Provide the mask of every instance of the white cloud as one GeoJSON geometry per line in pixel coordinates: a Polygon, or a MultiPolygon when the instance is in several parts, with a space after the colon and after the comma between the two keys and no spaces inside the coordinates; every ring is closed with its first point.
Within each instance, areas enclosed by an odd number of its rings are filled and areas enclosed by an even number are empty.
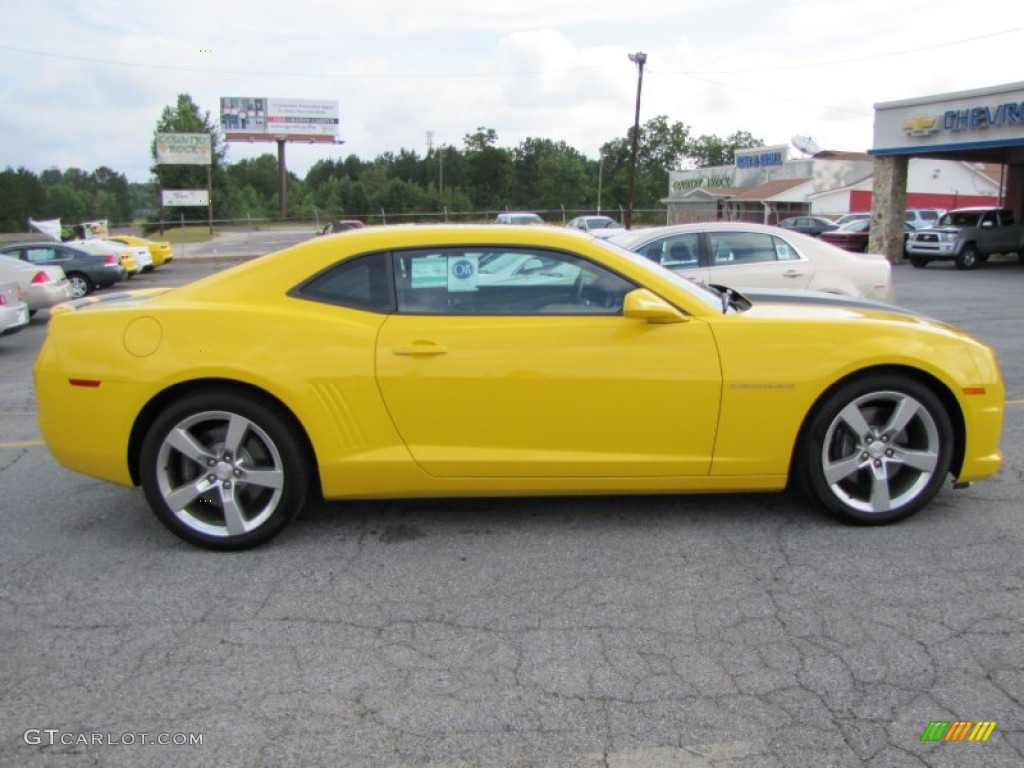
{"type": "MultiPolygon", "coordinates": [[[[265,0],[176,3],[40,0],[21,5],[0,30],[0,166],[114,168],[139,181],[149,178],[149,142],[160,112],[184,91],[216,115],[221,95],[265,95],[339,100],[343,147],[289,147],[288,167],[301,175],[320,157],[356,154],[365,159],[406,148],[425,153],[427,130],[441,143],[458,145],[480,125],[495,129],[503,146],[514,146],[529,136],[562,140],[593,157],[604,142],[624,135],[632,123],[637,73],[626,52],[648,52],[640,120],[663,114],[689,125],[694,135],[746,130],[770,144],[787,142],[794,133],[810,134],[827,149],[864,150],[870,145],[873,103],[1013,81],[1024,33],[1009,22],[1020,14],[1007,0],[977,0],[966,14],[959,0],[934,0],[924,9],[917,0],[862,0],[855,5],[807,0],[706,0],[669,4],[662,0],[481,3],[476,0],[436,0],[428,5],[395,0],[343,5],[331,0],[283,3],[265,0]]],[[[231,160],[275,151],[274,145],[233,145],[231,160]]]]}

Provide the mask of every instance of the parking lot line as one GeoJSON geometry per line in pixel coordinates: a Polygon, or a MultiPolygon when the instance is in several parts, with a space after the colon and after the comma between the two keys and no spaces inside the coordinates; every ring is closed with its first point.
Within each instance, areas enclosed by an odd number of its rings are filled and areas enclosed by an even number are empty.
{"type": "Polygon", "coordinates": [[[26,440],[22,441],[0,441],[0,449],[7,448],[12,448],[35,447],[44,445],[43,440],[26,440]]]}

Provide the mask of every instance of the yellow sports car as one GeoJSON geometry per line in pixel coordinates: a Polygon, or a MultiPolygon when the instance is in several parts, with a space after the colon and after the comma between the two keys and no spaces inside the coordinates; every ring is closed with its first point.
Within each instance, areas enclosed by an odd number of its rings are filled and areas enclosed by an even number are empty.
{"type": "Polygon", "coordinates": [[[638,255],[582,233],[554,227],[447,226],[377,227],[320,237],[177,288],[127,292],[65,305],[53,316],[34,371],[42,433],[55,458],[70,469],[127,486],[141,485],[156,516],[179,537],[211,549],[240,549],[267,541],[317,494],[329,499],[394,497],[766,491],[798,482],[815,502],[850,522],[887,524],[923,508],[950,476],[959,485],[990,476],[998,470],[1005,389],[991,348],[950,326],[885,304],[813,293],[734,292],[699,286],[638,255]],[[503,254],[536,260],[513,280],[480,280],[480,264],[503,254]]]}
{"type": "Polygon", "coordinates": [[[103,239],[121,243],[125,245],[146,247],[149,251],[152,257],[154,268],[169,262],[173,260],[173,250],[170,241],[155,241],[144,238],[127,235],[113,235],[107,236],[103,239]]]}

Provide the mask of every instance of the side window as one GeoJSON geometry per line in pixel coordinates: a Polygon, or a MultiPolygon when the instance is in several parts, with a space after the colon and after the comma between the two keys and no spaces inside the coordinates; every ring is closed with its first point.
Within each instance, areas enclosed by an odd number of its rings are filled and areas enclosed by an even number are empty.
{"type": "Polygon", "coordinates": [[[1012,211],[1002,211],[1001,219],[1004,226],[1010,226],[1014,225],[1014,215],[1012,211]]]}
{"type": "Polygon", "coordinates": [[[749,232],[709,232],[708,236],[712,255],[712,265],[744,264],[777,261],[777,238],[765,233],[749,232]]]}
{"type": "Polygon", "coordinates": [[[387,253],[378,253],[359,257],[342,262],[321,273],[289,293],[296,297],[377,312],[394,312],[394,301],[392,295],[387,253]]]}
{"type": "Polygon", "coordinates": [[[800,254],[787,242],[780,238],[772,236],[775,252],[775,256],[778,261],[787,261],[800,260],[800,254]]]}
{"type": "Polygon", "coordinates": [[[393,255],[398,312],[414,314],[487,315],[619,314],[624,296],[635,287],[631,282],[591,262],[567,253],[525,248],[500,247],[496,248],[459,248],[427,249],[398,252],[393,255]]]}
{"type": "Polygon", "coordinates": [[[28,248],[24,251],[26,259],[33,263],[43,263],[55,260],[58,256],[54,248],[44,248],[28,248]]]}
{"type": "Polygon", "coordinates": [[[997,216],[995,211],[987,211],[983,216],[981,222],[981,227],[993,227],[997,225],[997,216]]]}
{"type": "Polygon", "coordinates": [[[699,233],[686,233],[672,236],[656,243],[657,248],[652,254],[648,254],[648,258],[652,258],[663,266],[671,269],[690,268],[698,266],[699,258],[699,233]]]}

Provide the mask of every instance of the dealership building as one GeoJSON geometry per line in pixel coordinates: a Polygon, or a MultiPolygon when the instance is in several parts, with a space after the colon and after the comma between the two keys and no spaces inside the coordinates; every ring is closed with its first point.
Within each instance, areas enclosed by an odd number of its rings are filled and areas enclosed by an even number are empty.
{"type": "Polygon", "coordinates": [[[1003,205],[1013,210],[1019,219],[1024,212],[1024,82],[1007,85],[876,104],[873,147],[864,153],[821,150],[808,140],[795,140],[799,148],[784,145],[736,151],[733,165],[670,172],[668,197],[664,199],[669,223],[714,220],[756,221],[773,224],[789,216],[808,213],[832,216],[855,211],[872,211],[872,250],[891,254],[897,260],[902,251],[904,209],[909,208],[952,208],[973,205],[1003,205]]]}

